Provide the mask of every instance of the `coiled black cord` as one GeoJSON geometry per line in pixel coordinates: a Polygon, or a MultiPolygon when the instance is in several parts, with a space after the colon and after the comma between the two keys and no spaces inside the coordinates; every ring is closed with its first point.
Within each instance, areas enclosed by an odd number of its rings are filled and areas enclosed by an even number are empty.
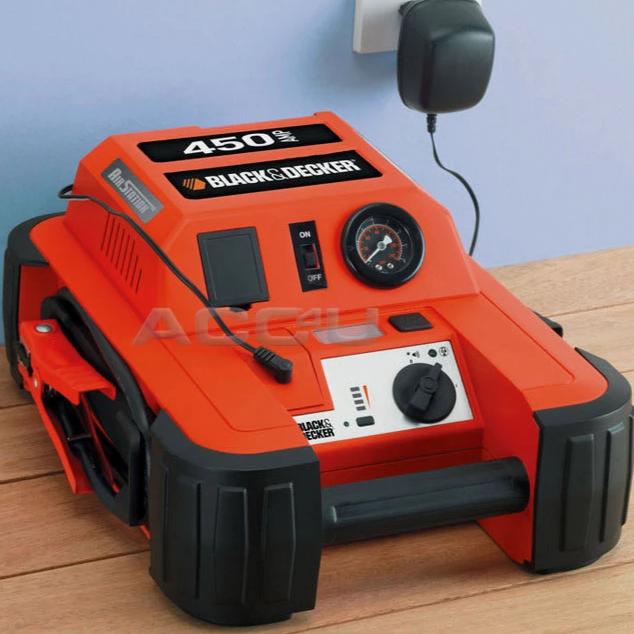
{"type": "Polygon", "coordinates": [[[480,225],[480,219],[481,215],[479,202],[475,193],[469,183],[461,174],[446,167],[439,158],[435,138],[437,123],[437,114],[427,114],[427,129],[431,138],[434,158],[436,163],[441,169],[455,177],[464,187],[467,191],[473,203],[475,214],[475,223],[471,243],[469,249],[469,255],[472,257],[475,251],[479,235],[480,225]]]}

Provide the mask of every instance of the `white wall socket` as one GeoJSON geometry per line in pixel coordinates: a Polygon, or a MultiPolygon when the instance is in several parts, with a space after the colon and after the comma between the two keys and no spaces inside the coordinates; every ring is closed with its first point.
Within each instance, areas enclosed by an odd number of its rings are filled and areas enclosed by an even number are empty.
{"type": "Polygon", "coordinates": [[[355,15],[353,49],[356,53],[375,53],[396,50],[398,42],[401,20],[398,8],[408,0],[355,0],[355,15]]]}
{"type": "MultiPolygon", "coordinates": [[[[399,10],[400,6],[405,4],[408,0],[355,0],[354,36],[353,41],[353,50],[358,53],[373,53],[397,50],[401,21],[399,10]]],[[[481,0],[476,0],[481,4],[481,0]]]]}

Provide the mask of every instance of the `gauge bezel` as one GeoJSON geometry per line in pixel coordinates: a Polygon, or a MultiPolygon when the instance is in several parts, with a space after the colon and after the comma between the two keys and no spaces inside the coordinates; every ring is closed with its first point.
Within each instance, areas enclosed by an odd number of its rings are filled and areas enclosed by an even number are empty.
{"type": "Polygon", "coordinates": [[[345,261],[348,267],[358,279],[373,286],[387,288],[393,288],[402,285],[413,278],[419,270],[425,257],[425,243],[423,233],[415,219],[402,208],[388,203],[373,203],[359,209],[348,219],[342,234],[342,249],[345,261]],[[364,263],[357,250],[356,237],[360,226],[372,215],[381,215],[393,218],[405,226],[410,235],[412,257],[406,266],[398,272],[387,275],[373,270],[364,263]]]}

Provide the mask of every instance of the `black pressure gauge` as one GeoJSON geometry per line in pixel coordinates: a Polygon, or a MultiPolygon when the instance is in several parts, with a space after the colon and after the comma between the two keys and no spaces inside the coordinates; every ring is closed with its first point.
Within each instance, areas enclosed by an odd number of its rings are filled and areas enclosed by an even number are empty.
{"type": "Polygon", "coordinates": [[[347,222],[342,237],[342,248],[347,265],[359,279],[372,285],[384,287],[393,287],[401,285],[413,277],[421,266],[424,256],[424,242],[423,235],[417,223],[411,215],[399,207],[385,203],[375,203],[359,209],[347,222]]]}

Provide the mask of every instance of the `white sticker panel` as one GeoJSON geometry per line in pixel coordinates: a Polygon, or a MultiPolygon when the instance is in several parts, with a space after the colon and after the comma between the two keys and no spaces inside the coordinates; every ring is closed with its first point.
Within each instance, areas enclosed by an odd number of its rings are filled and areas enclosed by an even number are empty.
{"type": "Polygon", "coordinates": [[[309,442],[315,444],[351,439],[434,426],[416,423],[404,415],[397,406],[393,398],[392,388],[395,377],[402,368],[413,363],[441,364],[443,370],[451,379],[456,389],[456,403],[452,412],[447,418],[433,425],[441,425],[472,420],[472,413],[450,341],[434,343],[326,359],[321,361],[334,406],[333,410],[294,417],[309,442]]]}

